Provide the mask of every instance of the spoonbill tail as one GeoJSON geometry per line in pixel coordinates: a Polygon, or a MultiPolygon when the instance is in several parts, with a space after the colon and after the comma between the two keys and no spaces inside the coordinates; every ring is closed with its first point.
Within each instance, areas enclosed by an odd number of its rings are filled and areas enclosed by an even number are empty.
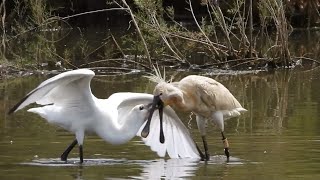
{"type": "MultiPolygon", "coordinates": [[[[147,119],[152,105],[153,95],[142,93],[117,93],[113,94],[107,99],[99,99],[94,96],[91,91],[90,84],[91,80],[95,75],[93,71],[86,69],[80,69],[62,73],[51,78],[43,82],[37,87],[29,93],[8,112],[10,114],[15,112],[34,102],[43,106],[29,109],[28,111],[39,115],[50,123],[61,127],[75,134],[75,139],[61,155],[61,160],[66,161],[69,153],[77,143],[79,146],[80,164],[83,162],[83,144],[85,133],[90,132],[96,133],[99,137],[112,144],[122,144],[127,142],[135,136],[141,134],[141,130],[147,119]]],[[[149,138],[142,138],[145,144],[147,145],[161,157],[166,156],[166,151],[171,158],[199,158],[199,152],[187,129],[173,110],[170,107],[164,108],[163,115],[164,136],[168,136],[166,143],[159,143],[159,121],[153,121],[154,123],[149,124],[154,132],[149,134],[149,138]],[[174,142],[180,142],[179,146],[174,142]]],[[[159,118],[159,114],[155,113],[155,118],[159,118]]]]}
{"type": "MultiPolygon", "coordinates": [[[[143,137],[147,137],[149,132],[149,126],[155,108],[158,107],[160,115],[162,112],[162,108],[169,105],[179,110],[195,112],[197,125],[201,135],[206,155],[200,154],[202,159],[209,160],[210,157],[208,151],[208,147],[206,139],[206,124],[209,119],[220,128],[223,142],[225,154],[229,160],[229,144],[227,139],[224,134],[224,121],[232,117],[239,116],[241,112],[248,111],[241,106],[241,105],[225,86],[213,79],[207,77],[195,75],[190,75],[177,82],[168,83],[158,78],[150,78],[151,80],[158,81],[158,83],[155,87],[153,94],[154,94],[153,105],[150,112],[146,125],[142,131],[141,136],[143,137]]],[[[159,117],[161,123],[161,114],[159,117]]]]}

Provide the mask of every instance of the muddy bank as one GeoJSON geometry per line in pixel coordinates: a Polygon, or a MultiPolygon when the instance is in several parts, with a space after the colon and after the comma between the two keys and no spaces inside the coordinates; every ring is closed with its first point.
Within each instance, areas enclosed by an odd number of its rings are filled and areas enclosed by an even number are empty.
{"type": "MultiPolygon", "coordinates": [[[[209,65],[192,65],[187,67],[189,68],[174,66],[160,66],[160,70],[161,69],[165,68],[166,72],[170,74],[173,74],[181,72],[190,72],[203,74],[214,75],[229,75],[252,74],[256,74],[262,72],[272,72],[278,70],[284,69],[299,70],[310,70],[317,69],[320,65],[319,61],[307,61],[303,62],[301,60],[293,64],[289,67],[284,67],[276,66],[275,64],[265,63],[265,65],[258,68],[252,68],[249,66],[245,68],[229,69],[223,69],[215,68],[209,65]]],[[[77,68],[69,68],[59,67],[53,68],[45,67],[41,69],[27,68],[21,68],[10,66],[0,65],[0,80],[4,79],[8,79],[20,77],[24,77],[34,75],[46,76],[51,75],[55,75],[67,71],[72,70],[77,68]]],[[[154,73],[151,69],[141,68],[139,69],[135,68],[113,67],[80,67],[83,68],[87,68],[93,70],[97,75],[102,76],[116,76],[132,74],[147,74],[154,73]]]]}

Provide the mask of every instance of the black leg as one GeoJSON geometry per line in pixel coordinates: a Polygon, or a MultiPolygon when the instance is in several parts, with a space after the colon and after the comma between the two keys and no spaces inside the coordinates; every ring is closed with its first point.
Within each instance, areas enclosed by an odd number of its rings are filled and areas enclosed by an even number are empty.
{"type": "Polygon", "coordinates": [[[83,162],[83,146],[81,145],[79,145],[79,149],[80,161],[81,165],[83,162]]]}
{"type": "Polygon", "coordinates": [[[202,138],[203,143],[205,151],[205,159],[206,161],[210,160],[210,156],[208,151],[208,147],[207,143],[206,138],[205,136],[201,136],[202,138]]]}
{"type": "Polygon", "coordinates": [[[230,156],[229,149],[229,144],[227,139],[224,135],[223,131],[221,132],[222,138],[222,139],[224,146],[224,151],[227,158],[228,161],[230,156]]]}
{"type": "Polygon", "coordinates": [[[77,143],[78,143],[76,139],[67,147],[67,149],[62,153],[61,158],[62,161],[67,161],[67,159],[68,155],[77,143]]]}
{"type": "Polygon", "coordinates": [[[201,160],[202,161],[204,161],[206,159],[204,154],[203,154],[201,150],[198,146],[197,143],[195,143],[197,150],[199,153],[201,160]]]}

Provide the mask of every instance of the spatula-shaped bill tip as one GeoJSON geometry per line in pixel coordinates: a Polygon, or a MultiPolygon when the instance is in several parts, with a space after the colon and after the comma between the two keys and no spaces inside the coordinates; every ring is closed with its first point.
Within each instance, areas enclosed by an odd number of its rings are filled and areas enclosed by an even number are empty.
{"type": "Polygon", "coordinates": [[[163,129],[163,104],[161,100],[158,105],[159,107],[159,111],[160,125],[160,143],[162,143],[162,145],[165,141],[165,139],[163,129]]]}
{"type": "Polygon", "coordinates": [[[161,102],[161,100],[159,96],[154,96],[151,109],[149,111],[149,115],[145,126],[141,132],[141,137],[145,138],[149,135],[151,122],[152,117],[155,110],[158,106],[159,102],[161,102]]]}

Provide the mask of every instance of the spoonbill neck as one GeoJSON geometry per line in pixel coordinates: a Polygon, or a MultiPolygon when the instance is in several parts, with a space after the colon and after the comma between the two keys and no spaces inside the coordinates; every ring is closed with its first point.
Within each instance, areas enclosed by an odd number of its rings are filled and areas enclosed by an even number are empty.
{"type": "Polygon", "coordinates": [[[97,99],[99,108],[98,106],[99,111],[96,116],[96,122],[94,126],[94,130],[97,134],[99,136],[105,140],[106,141],[112,144],[122,144],[127,142],[134,137],[144,122],[145,119],[139,118],[130,117],[130,113],[128,113],[124,115],[119,114],[116,108],[110,104],[109,104],[107,100],[101,100],[97,99]],[[123,116],[121,121],[119,121],[119,115],[123,116]]]}
{"type": "Polygon", "coordinates": [[[179,110],[180,111],[192,111],[192,109],[194,102],[194,98],[189,96],[187,93],[179,89],[176,93],[174,97],[173,95],[170,101],[169,105],[173,106],[174,108],[179,110]]]}

